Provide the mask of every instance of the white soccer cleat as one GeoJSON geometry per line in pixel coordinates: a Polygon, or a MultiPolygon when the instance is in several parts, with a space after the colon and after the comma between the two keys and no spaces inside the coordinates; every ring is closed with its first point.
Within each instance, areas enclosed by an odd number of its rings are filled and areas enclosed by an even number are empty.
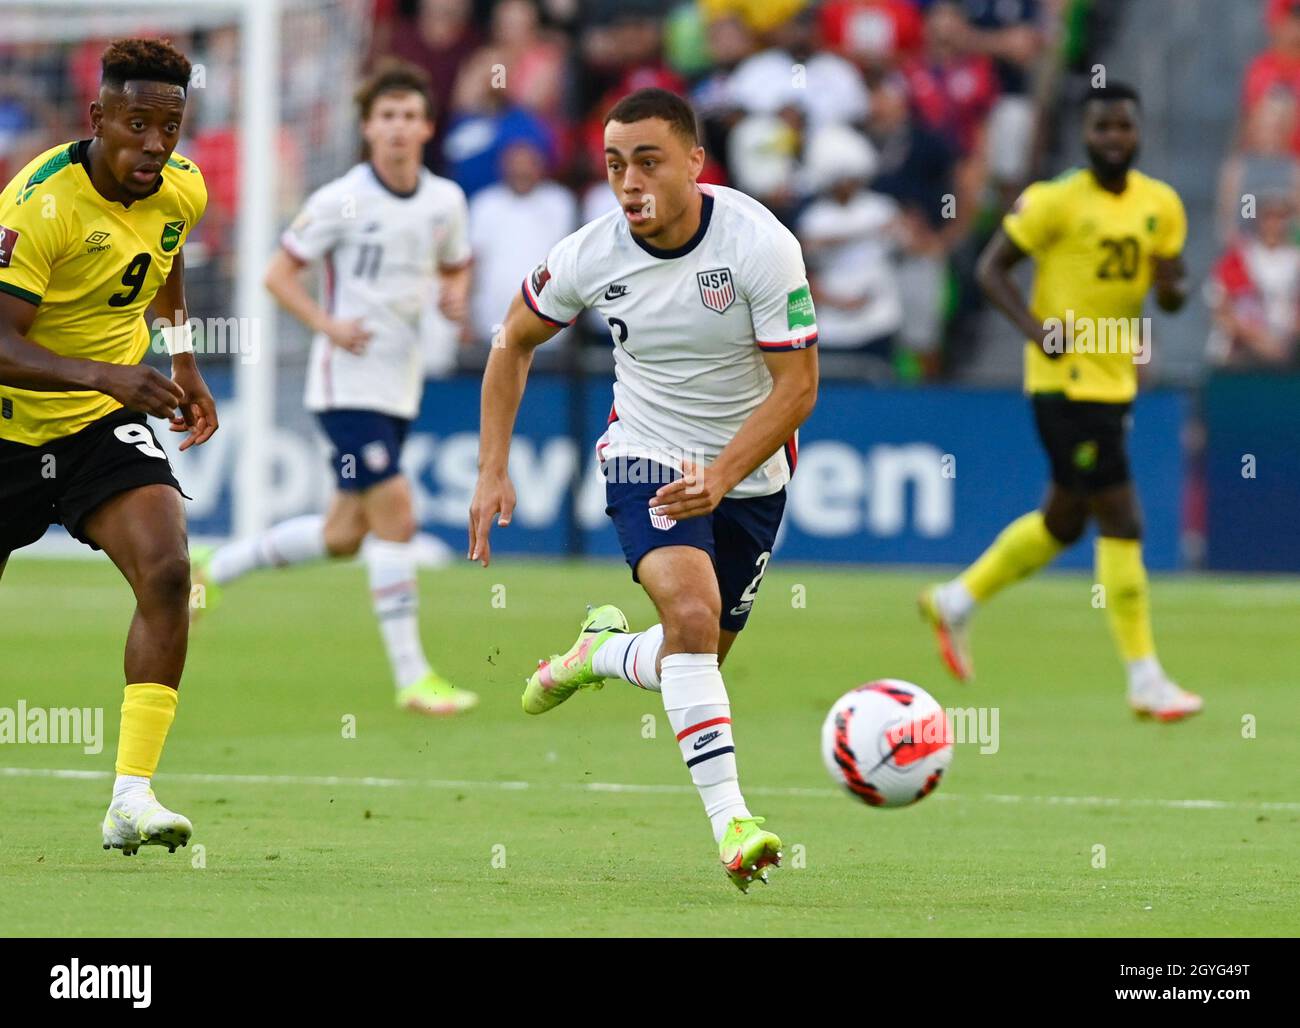
{"type": "Polygon", "coordinates": [[[1162,676],[1150,684],[1130,689],[1128,698],[1130,707],[1139,718],[1152,718],[1166,722],[1180,720],[1199,713],[1203,706],[1202,698],[1181,688],[1169,679],[1162,676]]]}
{"type": "Polygon", "coordinates": [[[124,856],[134,855],[142,845],[168,846],[169,852],[175,852],[176,848],[186,846],[193,833],[193,827],[188,819],[163,807],[156,799],[151,789],[142,795],[112,802],[102,824],[104,850],[121,849],[124,856]]]}

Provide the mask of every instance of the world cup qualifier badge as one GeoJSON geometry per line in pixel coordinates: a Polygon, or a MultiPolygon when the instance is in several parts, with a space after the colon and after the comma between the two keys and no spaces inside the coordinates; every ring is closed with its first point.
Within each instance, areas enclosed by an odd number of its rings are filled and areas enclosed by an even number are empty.
{"type": "Polygon", "coordinates": [[[165,252],[172,252],[178,245],[187,223],[183,220],[165,223],[160,240],[161,249],[165,252]]]}
{"type": "Polygon", "coordinates": [[[9,267],[20,233],[16,230],[0,225],[0,269],[9,267]]]}

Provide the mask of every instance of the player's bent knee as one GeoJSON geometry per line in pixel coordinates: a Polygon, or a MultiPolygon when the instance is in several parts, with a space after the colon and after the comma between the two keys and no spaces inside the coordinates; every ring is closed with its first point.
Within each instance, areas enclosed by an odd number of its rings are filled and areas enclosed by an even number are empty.
{"type": "Polygon", "coordinates": [[[347,558],[355,556],[360,550],[364,537],[364,533],[351,533],[326,536],[326,548],[331,557],[338,558],[347,558]]]}
{"type": "Polygon", "coordinates": [[[706,599],[694,597],[681,597],[676,599],[663,610],[664,638],[666,647],[675,651],[699,653],[717,652],[720,631],[719,626],[720,608],[706,599]]]}
{"type": "Polygon", "coordinates": [[[187,556],[180,554],[151,559],[143,563],[134,583],[137,601],[159,607],[178,607],[184,609],[188,607],[191,584],[190,573],[190,562],[187,556]]]}
{"type": "Polygon", "coordinates": [[[1044,524],[1051,536],[1064,546],[1071,546],[1078,542],[1084,533],[1086,525],[1086,517],[1081,517],[1076,519],[1054,521],[1045,519],[1044,524]]]}

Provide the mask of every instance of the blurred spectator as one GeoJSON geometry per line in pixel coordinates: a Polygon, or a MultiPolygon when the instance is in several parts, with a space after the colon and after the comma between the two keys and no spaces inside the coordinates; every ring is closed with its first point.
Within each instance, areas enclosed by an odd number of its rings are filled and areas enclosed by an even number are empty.
{"type": "Polygon", "coordinates": [[[774,114],[756,113],[745,116],[731,133],[728,142],[728,165],[734,186],[764,203],[784,223],[789,224],[807,188],[801,167],[806,123],[803,111],[792,101],[774,114]]]}
{"type": "Polygon", "coordinates": [[[818,315],[819,346],[829,350],[851,350],[890,361],[903,317],[901,299],[892,263],[899,210],[894,200],[865,188],[878,164],[873,146],[859,133],[845,126],[829,126],[817,131],[808,148],[808,177],[820,196],[800,215],[797,231],[809,269],[809,278],[818,315]]]}
{"type": "Polygon", "coordinates": [[[864,68],[878,71],[892,69],[902,60],[917,51],[922,41],[922,19],[916,5],[908,0],[832,0],[821,7],[820,17],[825,44],[864,68]]]}
{"type": "Polygon", "coordinates": [[[502,157],[502,182],[480,190],[470,203],[470,238],[475,260],[474,287],[471,303],[471,318],[476,340],[490,341],[526,275],[543,260],[553,245],[576,228],[577,208],[572,192],[545,178],[547,157],[543,150],[528,142],[515,142],[506,147],[502,157]]]}
{"type": "Polygon", "coordinates": [[[1293,240],[1295,205],[1289,193],[1260,198],[1257,232],[1242,234],[1218,260],[1206,291],[1215,320],[1207,352],[1211,363],[1228,367],[1274,367],[1294,363],[1300,326],[1300,248],[1293,240]]]}
{"type": "Polygon", "coordinates": [[[963,158],[980,152],[985,120],[997,95],[998,85],[992,62],[988,57],[973,52],[969,47],[969,24],[960,5],[953,0],[937,0],[928,10],[925,25],[925,45],[923,53],[904,62],[903,67],[914,106],[923,122],[929,127],[953,140],[963,158]]]}
{"type": "Polygon", "coordinates": [[[494,82],[494,66],[499,65],[498,52],[484,47],[465,63],[453,97],[451,114],[446,127],[446,140],[443,155],[448,174],[471,196],[478,191],[499,181],[504,152],[515,142],[528,142],[546,154],[549,161],[554,160],[557,151],[552,131],[539,116],[509,101],[506,90],[494,82]]]}
{"type": "Polygon", "coordinates": [[[988,141],[986,149],[990,178],[1002,187],[999,207],[1006,208],[1031,177],[1030,161],[1034,143],[1035,113],[1031,96],[1031,72],[1043,55],[1046,44],[1039,25],[1041,14],[1039,0],[960,0],[967,19],[964,27],[957,30],[964,50],[991,58],[994,62],[999,94],[988,116],[988,141]]]}
{"type": "Polygon", "coordinates": [[[580,152],[577,157],[580,169],[604,169],[604,116],[623,97],[641,88],[658,87],[684,95],[687,91],[686,83],[664,62],[661,17],[652,10],[636,4],[628,3],[615,6],[604,20],[588,23],[582,32],[583,96],[577,101],[586,114],[578,130],[580,152]]]}
{"type": "MultiPolygon", "coordinates": [[[[1275,16],[1270,26],[1271,46],[1252,61],[1246,73],[1243,94],[1243,106],[1247,116],[1272,91],[1281,89],[1300,101],[1300,0],[1290,0],[1275,16]]],[[[1300,124],[1293,127],[1290,143],[1293,152],[1300,154],[1300,124]]]]}
{"type": "Polygon", "coordinates": [[[716,20],[733,17],[743,22],[748,29],[756,33],[766,33],[778,27],[809,6],[809,0],[698,0],[698,5],[707,20],[716,20]]]}
{"type": "Polygon", "coordinates": [[[1247,116],[1237,149],[1226,160],[1221,171],[1216,226],[1220,241],[1227,241],[1236,233],[1248,196],[1254,206],[1260,196],[1271,194],[1287,194],[1300,204],[1300,163],[1292,151],[1291,142],[1296,129],[1298,106],[1296,96],[1284,90],[1273,90],[1260,99],[1247,116]]]}
{"type": "Polygon", "coordinates": [[[852,63],[830,52],[818,49],[816,13],[810,9],[799,14],[770,33],[773,45],[743,61],[730,78],[728,88],[734,103],[752,115],[773,115],[794,105],[805,111],[810,126],[819,126],[833,122],[861,123],[867,115],[869,99],[861,73],[852,63]]]}
{"type": "MultiPolygon", "coordinates": [[[[1041,0],[957,0],[967,19],[963,31],[963,49],[993,58],[1001,92],[1005,94],[1024,94],[1030,91],[1030,73],[1044,51],[1044,38],[1039,26],[1041,0]]],[[[938,0],[919,0],[923,8],[931,8],[938,0]]]]}
{"type": "Polygon", "coordinates": [[[414,17],[399,15],[392,22],[391,40],[384,54],[406,59],[429,73],[436,124],[435,133],[426,150],[425,163],[435,171],[440,171],[444,139],[450,127],[446,113],[449,109],[463,66],[479,46],[481,39],[470,18],[471,0],[420,0],[414,17]]]}
{"type": "Polygon", "coordinates": [[[705,146],[710,153],[725,155],[727,137],[743,115],[743,107],[730,88],[733,72],[739,64],[755,52],[757,45],[756,36],[739,17],[727,16],[713,19],[706,25],[707,41],[713,69],[693,85],[689,98],[696,110],[705,146]]]}
{"type": "Polygon", "coordinates": [[[497,60],[505,70],[505,89],[508,99],[513,103],[549,118],[558,116],[563,93],[563,78],[565,48],[555,36],[541,29],[537,7],[531,0],[502,0],[492,10],[491,31],[491,45],[495,48],[497,60]]]}
{"type": "Polygon", "coordinates": [[[945,285],[947,254],[960,238],[963,211],[955,192],[956,152],[947,140],[918,123],[911,115],[904,84],[897,77],[882,77],[873,84],[867,133],[878,154],[880,169],[871,185],[874,190],[894,198],[899,203],[904,247],[897,270],[904,315],[899,341],[912,352],[932,356],[938,348],[941,325],[941,300],[945,285]]]}
{"type": "MultiPolygon", "coordinates": [[[[56,114],[57,106],[34,95],[29,83],[24,82],[20,74],[0,76],[0,181],[6,182],[34,155],[61,140],[63,136],[54,134],[58,129],[56,114]]],[[[83,125],[75,128],[69,127],[71,133],[83,136],[88,135],[88,127],[83,125]]]]}
{"type": "Polygon", "coordinates": [[[871,114],[867,123],[867,135],[878,153],[879,167],[872,188],[896,199],[907,217],[918,223],[918,229],[936,233],[951,233],[955,220],[948,198],[953,196],[957,153],[949,141],[912,117],[905,85],[898,77],[882,77],[871,88],[871,114]]]}

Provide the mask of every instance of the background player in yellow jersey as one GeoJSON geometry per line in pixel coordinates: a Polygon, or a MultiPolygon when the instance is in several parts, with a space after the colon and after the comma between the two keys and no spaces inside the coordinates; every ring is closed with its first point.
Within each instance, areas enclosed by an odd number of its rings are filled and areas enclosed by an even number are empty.
{"type": "Polygon", "coordinates": [[[1052,480],[1043,506],[1008,525],[983,555],[957,578],[923,593],[920,608],[935,629],[944,662],[960,680],[973,678],[967,628],[974,609],[1004,587],[1036,571],[1081,537],[1090,517],[1097,523],[1096,577],[1105,590],[1105,607],[1114,639],[1127,668],[1129,704],[1140,715],[1173,721],[1199,712],[1203,701],[1172,683],[1157,660],[1150,621],[1147,574],[1141,556],[1141,520],[1125,451],[1131,404],[1137,389],[1137,365],[1149,359],[1149,334],[1139,331],[1143,299],[1152,286],[1161,309],[1177,311],[1188,295],[1181,253],[1187,232],[1183,206],[1173,188],[1132,168],[1141,141],[1138,94],[1125,85],[1094,89],[1085,100],[1083,138],[1090,166],[1028,187],[982,255],[976,273],[987,296],[1026,334],[1025,379],[1040,437],[1050,463],[1052,480]],[[1010,275],[1012,268],[1028,254],[1035,262],[1034,289],[1028,306],[1010,275]]]}
{"type": "Polygon", "coordinates": [[[189,559],[180,487],[145,415],[168,419],[172,430],[189,433],[180,449],[205,442],[217,428],[216,407],[195,363],[184,294],[182,244],[205,210],[207,192],[197,167],[174,152],[182,124],[191,64],[166,42],[120,39],[103,52],[99,97],[90,105],[91,138],[64,144],[35,157],[0,194],[0,575],[11,551],[39,540],[51,523],[61,522],[75,538],[106,552],[130,583],[137,604],[125,647],[125,688],[113,795],[103,826],[103,844],[132,855],[142,844],[185,845],[193,830],[187,819],[160,806],[150,783],[175,712],[188,639],[189,559]],[[145,314],[152,305],[173,360],[171,380],[141,362],[151,343],[145,314]]]}

